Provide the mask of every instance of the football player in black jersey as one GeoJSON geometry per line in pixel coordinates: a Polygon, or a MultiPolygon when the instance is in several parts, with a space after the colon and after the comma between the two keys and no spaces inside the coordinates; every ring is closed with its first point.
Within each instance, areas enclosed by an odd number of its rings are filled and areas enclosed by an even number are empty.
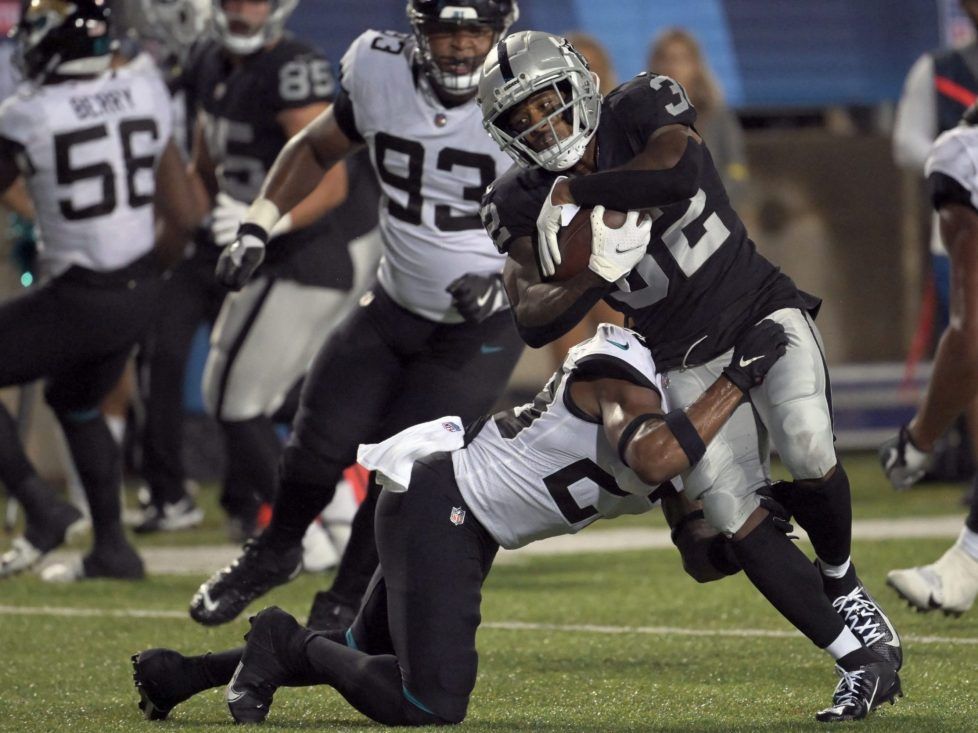
{"type": "MultiPolygon", "coordinates": [[[[509,161],[484,134],[475,96],[482,60],[518,14],[513,0],[412,0],[407,8],[414,34],[365,31],[341,59],[341,84],[333,106],[283,148],[233,242],[218,260],[218,278],[232,287],[244,287],[264,257],[278,258],[279,239],[268,242],[283,216],[342,161],[357,150],[368,148],[383,190],[380,224],[385,249],[376,281],[317,354],[301,393],[300,405],[281,464],[271,525],[228,567],[217,572],[202,585],[191,601],[191,617],[205,625],[229,622],[257,597],[290,579],[298,569],[303,532],[329,500],[342,470],[354,461],[357,445],[385,438],[406,427],[450,412],[472,421],[488,410],[504,388],[523,347],[512,321],[499,275],[504,261],[485,234],[477,212],[482,190],[509,161]]],[[[311,616],[345,627],[349,623],[377,563],[371,522],[379,489],[374,482],[355,517],[351,537],[332,588],[317,598],[311,616]]]]}
{"type": "Polygon", "coordinates": [[[479,94],[486,130],[518,163],[489,188],[483,202],[483,219],[498,248],[509,255],[504,277],[521,333],[529,345],[540,346],[566,331],[601,297],[626,315],[630,326],[645,336],[666,379],[666,390],[676,408],[691,404],[726,361],[738,335],[765,316],[784,324],[791,341],[786,355],[723,430],[700,463],[683,477],[687,492],[702,501],[708,521],[733,539],[734,551],[752,582],[786,618],[835,658],[840,678],[832,706],[816,716],[823,721],[858,719],[899,693],[900,640],[888,619],[862,585],[851,562],[851,506],[849,481],[835,453],[827,373],[814,321],[819,301],[798,291],[791,280],[758,254],[729,200],[709,154],[695,128],[696,114],[682,86],[668,77],[644,72],[601,99],[595,78],[580,55],[562,38],[526,31],[501,41],[486,62],[479,94]],[[587,269],[559,282],[549,281],[561,259],[557,238],[564,206],[592,207],[592,254],[587,269]],[[809,534],[818,558],[815,565],[778,530],[757,494],[770,483],[765,430],[795,480],[777,485],[777,497],[809,534]],[[604,209],[647,212],[643,223],[633,216],[620,229],[610,229],[602,219],[604,209]]]}
{"type": "MultiPolygon", "coordinates": [[[[213,330],[202,383],[206,410],[221,423],[228,455],[222,502],[229,515],[252,529],[259,501],[272,502],[281,443],[271,419],[308,366],[323,340],[353,302],[351,290],[356,279],[350,241],[374,228],[376,200],[361,188],[348,200],[350,181],[344,164],[326,174],[314,189],[284,215],[272,235],[275,244],[253,282],[225,298],[213,330]]],[[[329,62],[310,47],[282,30],[297,0],[215,0],[211,10],[215,37],[195,45],[183,75],[187,93],[199,109],[193,151],[194,167],[211,206],[211,234],[219,248],[230,244],[247,207],[283,146],[329,106],[337,89],[329,62]]],[[[370,187],[369,176],[355,179],[370,187]]],[[[211,245],[213,264],[219,250],[211,245]]]]}

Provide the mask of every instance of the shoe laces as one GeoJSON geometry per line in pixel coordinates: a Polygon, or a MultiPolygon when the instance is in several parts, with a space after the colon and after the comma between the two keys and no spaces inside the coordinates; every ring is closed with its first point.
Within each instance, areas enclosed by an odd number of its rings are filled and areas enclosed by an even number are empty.
{"type": "Polygon", "coordinates": [[[840,678],[833,695],[833,703],[838,707],[857,706],[864,702],[865,694],[865,688],[868,683],[865,677],[867,670],[859,669],[852,671],[846,671],[839,668],[840,678]]]}
{"type": "Polygon", "coordinates": [[[879,616],[880,612],[878,606],[864,593],[862,587],[858,586],[847,595],[835,598],[831,603],[837,612],[841,614],[845,622],[853,632],[859,635],[864,645],[868,647],[885,638],[885,632],[881,630],[879,616]]]}

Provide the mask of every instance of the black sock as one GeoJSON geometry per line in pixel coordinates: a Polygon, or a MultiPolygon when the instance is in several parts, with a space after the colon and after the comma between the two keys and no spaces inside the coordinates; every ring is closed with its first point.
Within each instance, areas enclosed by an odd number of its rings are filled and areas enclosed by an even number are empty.
{"type": "Polygon", "coordinates": [[[966,527],[973,532],[978,533],[978,473],[973,480],[969,510],[965,523],[966,527]]]}
{"type": "Polygon", "coordinates": [[[300,544],[308,526],[314,520],[330,501],[335,493],[336,484],[342,474],[342,469],[338,469],[334,472],[324,475],[322,483],[304,483],[281,479],[273,510],[271,522],[263,535],[270,544],[277,547],[290,548],[300,544]]]}
{"type": "Polygon", "coordinates": [[[424,711],[404,697],[403,682],[396,657],[389,655],[371,656],[316,635],[311,635],[305,647],[309,668],[318,683],[330,684],[357,710],[373,720],[386,725],[430,725],[456,721],[446,721],[435,715],[424,711]]]}
{"type": "Polygon", "coordinates": [[[776,496],[791,513],[797,522],[808,534],[817,555],[823,561],[833,565],[842,565],[851,555],[851,531],[852,519],[850,486],[848,478],[841,463],[837,463],[830,478],[820,482],[794,482],[790,489],[776,496]]]}
{"type": "Polygon", "coordinates": [[[868,664],[885,661],[881,655],[866,647],[861,647],[836,660],[836,663],[843,669],[850,672],[868,664]]]}
{"type": "Polygon", "coordinates": [[[35,470],[27,457],[20,439],[16,423],[6,407],[0,402],[0,480],[7,488],[8,492],[20,502],[27,512],[36,511],[43,505],[43,497],[34,502],[35,495],[30,491],[30,486],[22,489],[31,479],[36,478],[35,470]]]}
{"type": "Polygon", "coordinates": [[[60,413],[59,419],[85,492],[91,515],[94,538],[94,554],[110,555],[121,546],[128,545],[122,528],[120,512],[121,460],[118,447],[100,413],[93,411],[91,416],[78,417],[60,413]]]}
{"type": "Polygon", "coordinates": [[[223,652],[209,653],[195,657],[188,657],[188,661],[192,662],[190,668],[191,686],[198,692],[215,687],[227,685],[230,681],[244,652],[244,645],[223,652]]]}
{"type": "Polygon", "coordinates": [[[775,525],[770,514],[745,537],[732,543],[734,553],[747,576],[767,600],[791,623],[820,648],[825,648],[836,639],[846,626],[822,591],[822,583],[819,573],[805,555],[775,525]]]}
{"type": "Polygon", "coordinates": [[[352,522],[350,538],[344,551],[336,576],[330,589],[330,596],[347,606],[357,607],[379,563],[378,553],[374,533],[374,518],[377,501],[381,490],[375,479],[375,474],[371,473],[366,496],[357,511],[352,522]]]}
{"type": "Polygon", "coordinates": [[[223,502],[232,514],[242,514],[261,500],[270,503],[274,500],[278,463],[282,450],[282,444],[270,419],[263,415],[252,419],[239,421],[224,421],[220,423],[226,441],[227,453],[230,458],[226,473],[223,502]],[[236,510],[240,504],[241,510],[236,510]]]}
{"type": "Polygon", "coordinates": [[[832,599],[842,596],[847,595],[856,588],[859,582],[855,569],[854,564],[850,563],[849,567],[844,575],[839,578],[830,577],[822,574],[822,580],[826,596],[832,599]]]}

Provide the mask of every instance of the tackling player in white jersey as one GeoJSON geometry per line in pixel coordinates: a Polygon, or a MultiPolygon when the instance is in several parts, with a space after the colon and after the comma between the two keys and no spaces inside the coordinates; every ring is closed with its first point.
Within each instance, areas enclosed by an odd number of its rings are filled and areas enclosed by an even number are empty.
{"type": "Polygon", "coordinates": [[[381,472],[385,487],[377,506],[377,542],[381,561],[356,619],[348,631],[311,632],[275,606],[253,617],[247,647],[191,658],[166,649],[148,650],[132,657],[141,708],[148,718],[163,719],[175,706],[203,689],[227,682],[227,703],[236,722],[260,722],[266,718],[277,686],[331,684],[360,712],[385,725],[455,724],[464,720],[477,674],[476,632],[480,623],[481,588],[499,548],[516,548],[547,536],[574,533],[599,518],[646,512],[660,499],[689,572],[703,582],[736,572],[725,537],[707,528],[701,514],[668,482],[691,465],[745,398],[739,383],[757,385],[785,351],[789,339],[781,326],[767,319],[745,332],[726,371],[685,411],[668,409],[651,353],[637,333],[615,326],[601,324],[595,337],[571,349],[562,366],[531,403],[464,426],[456,417],[444,417],[408,429],[378,445],[360,447],[360,460],[381,472]]]}
{"type": "MultiPolygon", "coordinates": [[[[203,624],[231,621],[249,602],[291,577],[300,563],[300,541],[309,523],[329,500],[342,470],[354,461],[357,444],[378,441],[410,426],[444,414],[457,414],[469,422],[488,411],[504,387],[522,349],[501,284],[500,272],[504,261],[480,226],[479,203],[483,188],[506,166],[506,159],[482,131],[480,110],[473,102],[481,61],[517,16],[516,3],[509,0],[412,0],[407,11],[415,32],[411,35],[366,31],[342,58],[339,90],[332,107],[286,145],[249,210],[238,236],[218,261],[218,278],[234,288],[244,286],[265,256],[265,245],[284,213],[291,210],[337,163],[366,145],[381,183],[380,226],[385,250],[376,283],[320,350],[306,379],[292,435],[284,452],[271,525],[233,564],[204,583],[191,602],[191,616],[203,624]]],[[[348,624],[377,562],[371,528],[378,489],[374,484],[355,519],[351,539],[331,592],[318,600],[334,609],[338,627],[348,624]]],[[[272,258],[277,241],[267,243],[272,258]]]]}
{"type": "MultiPolygon", "coordinates": [[[[27,184],[43,242],[39,260],[48,282],[0,306],[0,387],[46,379],[45,397],[62,426],[85,489],[94,528],[94,549],[77,565],[61,567],[60,580],[94,577],[141,578],[142,562],[121,531],[119,503],[120,463],[117,448],[99,411],[99,402],[118,379],[133,347],[155,313],[162,279],[154,253],[154,200],[177,227],[190,232],[196,218],[188,193],[181,158],[171,138],[170,98],[157,76],[126,68],[111,71],[110,16],[106,0],[76,0],[72,3],[33,0],[25,6],[16,36],[27,82],[0,107],[0,193],[12,192],[21,177],[27,184]]],[[[0,578],[25,570],[62,542],[80,515],[43,484],[25,455],[9,412],[0,406],[0,479],[25,508],[26,532],[0,560],[0,578]]]]}
{"type": "MultiPolygon", "coordinates": [[[[936,353],[933,371],[926,395],[914,418],[900,429],[899,435],[881,446],[880,457],[884,471],[896,489],[904,490],[920,479],[929,465],[935,442],[978,394],[978,105],[966,110],[961,125],[942,134],[935,142],[926,163],[926,168],[933,206],[937,212],[941,237],[950,257],[953,289],[950,305],[950,322],[941,337],[936,353]]],[[[969,512],[957,542],[936,561],[928,565],[890,571],[886,582],[920,612],[941,609],[947,614],[959,615],[971,608],[978,593],[978,493],[973,492],[969,512]]]]}

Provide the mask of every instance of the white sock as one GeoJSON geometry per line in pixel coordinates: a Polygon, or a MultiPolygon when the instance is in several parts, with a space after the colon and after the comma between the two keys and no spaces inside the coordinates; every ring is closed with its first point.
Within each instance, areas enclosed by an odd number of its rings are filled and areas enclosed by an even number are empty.
{"type": "Polygon", "coordinates": [[[821,572],[824,576],[837,579],[843,577],[851,566],[851,558],[847,558],[845,562],[841,565],[829,565],[819,558],[817,561],[821,572]]]}
{"type": "Polygon", "coordinates": [[[965,525],[960,534],[957,543],[965,553],[969,555],[974,560],[978,561],[978,533],[972,531],[965,525]]]}
{"type": "Polygon", "coordinates": [[[117,445],[121,446],[125,437],[126,421],[125,417],[114,415],[105,415],[105,420],[111,434],[117,445]]]}
{"type": "Polygon", "coordinates": [[[835,640],[828,645],[825,649],[836,661],[863,646],[859,640],[850,629],[846,626],[835,640]]]}

